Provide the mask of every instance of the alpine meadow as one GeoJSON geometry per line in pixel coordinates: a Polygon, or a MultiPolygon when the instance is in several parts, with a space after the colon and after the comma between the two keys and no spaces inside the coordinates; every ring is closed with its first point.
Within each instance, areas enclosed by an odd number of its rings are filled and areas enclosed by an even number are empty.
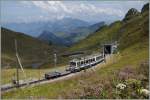
{"type": "Polygon", "coordinates": [[[149,89],[149,1],[71,1],[12,1],[1,0],[1,22],[2,20],[1,29],[1,99],[79,99],[149,99],[150,90],[149,89]]]}

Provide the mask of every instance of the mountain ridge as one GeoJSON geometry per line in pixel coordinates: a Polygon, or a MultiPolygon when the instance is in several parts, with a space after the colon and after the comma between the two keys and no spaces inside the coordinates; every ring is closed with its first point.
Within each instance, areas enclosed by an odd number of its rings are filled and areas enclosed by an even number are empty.
{"type": "MultiPolygon", "coordinates": [[[[58,54],[59,55],[65,48],[66,47],[61,47],[51,44],[46,44],[46,43],[41,41],[36,38],[34,38],[25,34],[19,32],[15,32],[11,30],[7,29],[3,27],[1,29],[1,53],[2,65],[1,63],[2,68],[8,67],[6,66],[9,65],[8,69],[9,68],[14,68],[12,67],[16,66],[16,59],[15,52],[16,52],[14,48],[14,42],[15,38],[17,40],[18,48],[18,52],[21,59],[21,61],[24,67],[32,68],[32,64],[40,63],[45,64],[49,64],[49,66],[53,64],[53,59],[52,61],[54,51],[56,52],[57,50],[58,54]]],[[[60,61],[59,63],[63,62],[60,60],[59,60],[60,61]]]]}
{"type": "Polygon", "coordinates": [[[38,39],[48,44],[58,45],[63,46],[64,45],[68,46],[70,43],[66,40],[57,36],[51,32],[50,32],[46,30],[44,30],[38,37],[38,39]]]}
{"type": "MultiPolygon", "coordinates": [[[[25,34],[30,35],[34,38],[36,33],[36,38],[40,39],[39,38],[45,30],[46,31],[53,33],[53,35],[51,34],[54,38],[54,36],[61,40],[59,44],[56,39],[48,40],[56,44],[69,46],[67,45],[71,45],[77,42],[82,39],[83,39],[91,33],[92,33],[98,28],[105,23],[103,22],[101,22],[94,24],[91,25],[91,24],[85,21],[78,19],[69,18],[66,18],[51,22],[43,22],[27,23],[12,23],[4,25],[2,23],[2,26],[7,26],[5,27],[15,31],[20,32],[27,33],[25,34]],[[74,33],[76,34],[71,34],[74,33]],[[54,41],[55,40],[57,41],[54,41]]],[[[48,37],[51,38],[53,37],[48,37]]]]}
{"type": "MultiPolygon", "coordinates": [[[[113,22],[113,23],[109,25],[105,25],[99,29],[94,33],[90,35],[85,39],[82,40],[78,42],[69,49],[69,51],[73,51],[88,50],[92,51],[93,50],[99,50],[104,43],[112,42],[117,41],[120,43],[119,49],[123,49],[137,42],[145,41],[143,40],[146,39],[147,41],[149,30],[149,11],[148,7],[149,3],[147,4],[145,4],[141,10],[139,13],[139,11],[134,13],[133,14],[134,15],[129,18],[130,19],[126,19],[127,16],[126,16],[120,21],[113,22]],[[146,9],[143,13],[143,9],[146,8],[147,10],[146,9]],[[124,20],[125,19],[127,20],[124,20]]],[[[129,9],[126,15],[129,15],[130,17],[129,11],[132,15],[132,9],[129,9]]],[[[136,9],[135,11],[137,11],[136,9]]]]}
{"type": "MultiPolygon", "coordinates": [[[[77,19],[69,18],[64,18],[64,19],[53,21],[36,22],[28,23],[6,23],[8,24],[2,23],[2,25],[3,27],[13,30],[13,31],[25,33],[34,37],[35,37],[39,36],[41,32],[47,29],[50,29],[50,32],[55,33],[57,32],[55,31],[61,30],[61,28],[62,28],[64,32],[65,27],[69,27],[67,28],[71,27],[69,26],[74,27],[85,26],[89,25],[89,23],[85,21],[77,19]],[[60,28],[60,29],[55,30],[56,27],[60,28]],[[71,23],[73,23],[74,21],[75,23],[71,25],[71,23]],[[57,26],[62,26],[60,27],[57,26]]],[[[66,29],[65,32],[67,31],[66,29]]]]}
{"type": "Polygon", "coordinates": [[[41,40],[45,41],[46,40],[47,42],[50,41],[55,44],[59,45],[70,46],[79,41],[85,38],[90,34],[91,34],[96,31],[96,30],[106,24],[104,23],[106,22],[101,22],[88,26],[82,26],[81,28],[81,26],[71,30],[66,33],[59,33],[59,35],[51,34],[47,35],[49,34],[46,35],[42,33],[45,31],[47,31],[48,34],[48,32],[52,33],[51,31],[46,29],[40,34],[38,38],[41,40]],[[42,39],[39,38],[41,37],[42,39]],[[44,36],[42,36],[43,34],[44,36]],[[55,36],[55,40],[54,38],[55,36]],[[45,37],[45,40],[44,38],[45,37]]]}

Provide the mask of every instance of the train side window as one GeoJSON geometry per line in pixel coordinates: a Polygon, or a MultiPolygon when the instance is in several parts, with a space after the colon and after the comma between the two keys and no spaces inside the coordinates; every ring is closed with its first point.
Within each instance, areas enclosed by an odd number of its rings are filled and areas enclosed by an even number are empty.
{"type": "Polygon", "coordinates": [[[88,60],[86,60],[86,63],[88,63],[88,60]]]}
{"type": "Polygon", "coordinates": [[[78,62],[77,65],[80,66],[80,62],[78,62]]]}
{"type": "Polygon", "coordinates": [[[95,58],[93,58],[93,61],[95,61],[95,58]]]}
{"type": "Polygon", "coordinates": [[[81,61],[81,65],[85,64],[83,63],[85,62],[81,61]]]}
{"type": "Polygon", "coordinates": [[[102,56],[98,56],[97,59],[99,60],[101,57],[102,56]]]}
{"type": "Polygon", "coordinates": [[[84,64],[86,64],[86,60],[84,60],[84,64]]]}
{"type": "Polygon", "coordinates": [[[89,60],[92,62],[92,59],[89,60]]]}
{"type": "Polygon", "coordinates": [[[75,66],[76,66],[76,62],[70,62],[70,65],[75,66]]]}
{"type": "Polygon", "coordinates": [[[96,57],[96,60],[98,60],[98,57],[96,57]]]}
{"type": "Polygon", "coordinates": [[[102,56],[100,56],[100,59],[104,57],[102,56]]]}

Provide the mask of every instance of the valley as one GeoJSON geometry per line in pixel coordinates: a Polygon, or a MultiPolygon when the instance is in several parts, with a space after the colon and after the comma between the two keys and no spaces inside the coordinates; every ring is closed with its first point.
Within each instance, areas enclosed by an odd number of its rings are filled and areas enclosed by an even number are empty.
{"type": "Polygon", "coordinates": [[[91,34],[97,30],[99,28],[105,24],[104,22],[100,22],[92,25],[89,23],[88,22],[77,19],[69,18],[64,18],[64,19],[53,21],[55,22],[36,22],[25,24],[27,23],[12,23],[2,24],[3,27],[19,32],[21,32],[31,36],[39,39],[47,43],[51,42],[57,45],[69,46],[72,45],[80,40],[85,38],[90,34],[91,34]],[[50,38],[47,38],[48,37],[50,38]]]}
{"type": "MultiPolygon", "coordinates": [[[[110,24],[109,25],[104,22],[100,22],[93,24],[80,20],[76,19],[72,19],[68,18],[59,20],[59,22],[48,23],[43,25],[40,25],[34,29],[39,32],[37,36],[30,36],[24,33],[28,31],[26,30],[22,32],[16,32],[9,29],[8,26],[5,28],[1,28],[2,46],[1,56],[2,62],[2,74],[1,72],[2,80],[2,84],[10,83],[12,77],[16,71],[16,66],[18,66],[16,61],[14,45],[14,39],[17,39],[18,43],[18,52],[26,74],[28,73],[27,78],[33,78],[40,79],[44,77],[45,73],[50,72],[63,71],[67,69],[72,64],[68,61],[74,60],[75,62],[77,58],[85,60],[85,56],[100,53],[104,54],[103,51],[106,48],[103,48],[104,44],[108,44],[112,43],[117,42],[118,46],[116,52],[107,55],[106,63],[100,63],[96,65],[91,68],[81,70],[78,72],[73,73],[70,68],[71,75],[66,78],[61,77],[54,81],[50,79],[48,83],[39,84],[35,86],[28,86],[30,87],[16,89],[2,94],[2,99],[8,99],[12,97],[15,99],[68,99],[147,99],[150,97],[146,94],[142,93],[142,89],[146,89],[149,92],[149,75],[148,77],[149,69],[149,3],[145,3],[140,11],[134,8],[129,8],[122,20],[117,20],[110,24]],[[126,87],[120,89],[118,88],[118,84],[122,84],[126,87]],[[32,65],[40,64],[40,66],[33,68],[32,65]],[[42,30],[38,30],[42,27],[42,30]],[[53,54],[57,54],[57,56],[53,54]]],[[[88,63],[89,62],[81,62],[81,65],[88,63]]],[[[12,24],[10,27],[15,29],[12,24]]],[[[77,61],[74,65],[78,65],[77,61]]],[[[19,69],[20,75],[22,71],[19,69]]],[[[22,75],[19,79],[23,79],[22,75]]]]}
{"type": "Polygon", "coordinates": [[[23,64],[26,68],[32,68],[30,65],[38,63],[37,64],[41,63],[44,66],[50,68],[50,66],[54,66],[53,62],[53,58],[54,52],[61,52],[58,55],[60,59],[58,63],[59,64],[65,60],[65,58],[61,57],[61,55],[62,51],[66,49],[66,47],[61,47],[50,44],[49,45],[43,42],[38,40],[38,39],[31,37],[22,33],[16,32],[3,28],[2,27],[2,32],[1,37],[2,35],[2,68],[5,67],[12,68],[16,66],[16,62],[15,49],[14,40],[16,39],[18,43],[18,52],[21,58],[21,60],[23,64]],[[64,60],[61,60],[62,59],[64,60]]]}

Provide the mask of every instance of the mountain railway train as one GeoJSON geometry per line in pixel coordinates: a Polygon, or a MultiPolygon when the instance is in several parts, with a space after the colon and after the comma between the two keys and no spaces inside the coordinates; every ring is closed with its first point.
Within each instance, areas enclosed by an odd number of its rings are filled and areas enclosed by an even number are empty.
{"type": "Polygon", "coordinates": [[[77,72],[91,67],[96,65],[105,60],[105,58],[103,54],[97,54],[88,56],[78,59],[74,59],[70,61],[70,65],[68,69],[66,70],[73,72],[77,72]]]}
{"type": "MultiPolygon", "coordinates": [[[[109,44],[104,44],[103,47],[103,52],[98,54],[95,54],[83,57],[77,59],[77,58],[72,60],[69,62],[69,66],[65,71],[59,72],[57,71],[53,72],[45,73],[45,77],[42,79],[29,82],[27,83],[29,84],[33,84],[45,81],[50,79],[54,79],[55,78],[64,76],[68,75],[72,73],[81,72],[79,71],[84,70],[92,67],[93,66],[94,66],[102,62],[105,62],[106,61],[105,56],[105,54],[110,54],[117,53],[117,49],[118,43],[116,42],[109,44]]],[[[16,81],[14,85],[4,86],[0,89],[3,91],[5,91],[10,90],[17,87],[21,87],[27,85],[26,81],[25,83],[18,84],[20,83],[18,81],[16,85],[16,81]]],[[[83,52],[77,52],[79,53],[75,53],[69,54],[69,55],[84,54],[83,52]]],[[[64,55],[64,56],[68,56],[68,55],[64,55]]],[[[16,50],[17,52],[17,49],[16,50]]],[[[22,66],[21,67],[22,69],[22,66]]]]}
{"type": "MultiPolygon", "coordinates": [[[[95,54],[83,57],[76,59],[78,58],[71,60],[69,63],[69,67],[65,70],[67,71],[62,72],[58,72],[54,73],[55,72],[50,73],[46,73],[45,76],[46,79],[50,79],[54,77],[57,78],[55,77],[59,77],[67,75],[71,73],[80,72],[82,70],[84,70],[91,67],[96,65],[102,62],[103,62],[107,61],[105,59],[105,55],[108,54],[112,54],[117,52],[117,50],[118,44],[116,40],[114,43],[111,43],[103,44],[103,48],[102,51],[103,49],[102,53],[95,54]]],[[[79,54],[85,54],[82,52],[78,52],[80,53],[72,53],[72,55],[79,54]]],[[[68,55],[63,55],[66,56],[68,55]]]]}
{"type": "Polygon", "coordinates": [[[79,72],[82,70],[84,70],[92,67],[93,66],[94,66],[104,61],[105,61],[105,57],[104,53],[102,54],[97,54],[84,57],[78,59],[74,59],[69,62],[69,69],[68,67],[65,71],[61,72],[57,72],[59,71],[45,73],[45,77],[44,78],[39,80],[29,81],[27,85],[27,82],[25,82],[18,84],[15,83],[14,85],[5,86],[1,87],[1,91],[4,91],[11,90],[17,87],[17,88],[22,87],[28,85],[34,84],[46,81],[52,79],[59,78],[57,77],[62,77],[68,75],[72,73],[79,72]]]}
{"type": "Polygon", "coordinates": [[[67,75],[71,73],[80,72],[82,70],[84,70],[96,65],[104,61],[105,61],[105,55],[100,53],[101,54],[96,54],[84,57],[78,58],[79,59],[74,59],[69,62],[69,68],[66,69],[66,71],[61,73],[62,72],[54,72],[46,73],[45,75],[45,79],[51,79],[67,75]]]}

